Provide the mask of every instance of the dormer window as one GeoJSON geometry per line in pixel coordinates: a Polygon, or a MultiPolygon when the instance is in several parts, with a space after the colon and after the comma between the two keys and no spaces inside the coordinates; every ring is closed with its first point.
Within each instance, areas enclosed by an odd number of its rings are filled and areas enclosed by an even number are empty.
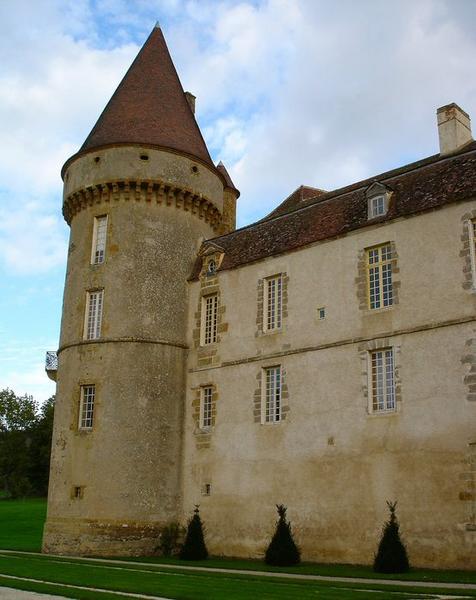
{"type": "Polygon", "coordinates": [[[369,217],[374,218],[385,214],[386,210],[385,207],[385,198],[382,194],[378,196],[374,197],[369,200],[369,217]]]}
{"type": "Polygon", "coordinates": [[[205,241],[199,251],[199,255],[202,259],[202,266],[200,274],[200,277],[209,277],[216,276],[224,257],[224,249],[213,242],[205,241]]]}
{"type": "Polygon", "coordinates": [[[217,267],[216,262],[214,259],[210,259],[208,262],[207,267],[207,275],[215,275],[217,270],[217,267]]]}
{"type": "Polygon", "coordinates": [[[368,210],[368,219],[374,219],[383,216],[388,213],[391,191],[386,186],[375,181],[366,191],[368,210]]]}

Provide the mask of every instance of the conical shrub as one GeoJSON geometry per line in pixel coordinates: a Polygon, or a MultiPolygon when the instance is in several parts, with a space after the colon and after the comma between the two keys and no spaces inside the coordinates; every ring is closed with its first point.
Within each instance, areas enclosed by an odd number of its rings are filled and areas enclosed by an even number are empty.
{"type": "Polygon", "coordinates": [[[286,506],[276,504],[279,518],[276,524],[276,529],[272,539],[265,553],[265,562],[270,565],[281,566],[288,566],[295,565],[300,563],[300,551],[294,541],[291,530],[291,525],[286,520],[286,506]]]}
{"type": "Polygon", "coordinates": [[[205,544],[203,527],[199,512],[199,506],[196,504],[193,517],[189,520],[184,544],[180,552],[180,558],[184,560],[205,560],[208,556],[208,552],[205,544]]]}
{"type": "Polygon", "coordinates": [[[396,515],[396,508],[397,502],[393,503],[386,501],[390,512],[390,518],[385,524],[382,531],[382,535],[374,561],[373,570],[380,573],[402,573],[408,571],[410,567],[406,549],[400,537],[399,528],[399,524],[396,515]]]}

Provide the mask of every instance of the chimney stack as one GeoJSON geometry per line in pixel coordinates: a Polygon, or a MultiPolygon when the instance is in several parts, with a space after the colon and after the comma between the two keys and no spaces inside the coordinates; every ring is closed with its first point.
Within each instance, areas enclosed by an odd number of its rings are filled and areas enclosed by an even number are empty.
{"type": "Polygon", "coordinates": [[[190,92],[186,91],[185,94],[187,101],[191,109],[193,114],[195,114],[195,106],[196,96],[195,96],[190,92]]]}
{"type": "Polygon", "coordinates": [[[455,103],[451,103],[437,109],[437,119],[439,139],[440,153],[442,155],[450,154],[458,150],[472,140],[470,116],[455,103]]]}

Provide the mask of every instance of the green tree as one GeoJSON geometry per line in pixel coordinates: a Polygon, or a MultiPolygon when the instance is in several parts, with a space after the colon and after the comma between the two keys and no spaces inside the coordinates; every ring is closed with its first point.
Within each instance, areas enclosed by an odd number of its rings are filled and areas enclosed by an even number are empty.
{"type": "Polygon", "coordinates": [[[54,405],[54,397],[49,399],[40,409],[32,397],[27,395],[17,397],[11,389],[0,390],[0,484],[7,496],[16,498],[32,495],[45,495],[47,491],[54,405]]]}
{"type": "Polygon", "coordinates": [[[286,519],[286,507],[283,505],[276,505],[279,517],[276,525],[276,529],[272,539],[265,553],[265,562],[270,565],[281,566],[289,566],[299,564],[300,560],[300,551],[294,541],[291,529],[291,524],[286,519]]]}
{"type": "Polygon", "coordinates": [[[28,476],[33,488],[35,495],[46,496],[48,488],[52,435],[55,400],[55,396],[51,396],[40,408],[38,417],[30,431],[31,437],[28,476]]]}
{"type": "Polygon", "coordinates": [[[8,388],[0,391],[0,431],[27,430],[33,426],[37,419],[38,406],[31,396],[26,395],[22,396],[16,396],[13,391],[8,388]]]}
{"type": "Polygon", "coordinates": [[[208,556],[208,552],[205,544],[203,527],[199,512],[199,506],[196,504],[193,517],[189,520],[184,544],[180,552],[180,558],[184,560],[205,560],[208,556]]]}
{"type": "Polygon", "coordinates": [[[397,502],[386,502],[390,512],[390,518],[383,527],[382,534],[377,553],[374,560],[373,571],[383,573],[400,573],[407,572],[410,567],[406,549],[400,537],[399,528],[399,524],[396,515],[396,508],[397,502]]]}

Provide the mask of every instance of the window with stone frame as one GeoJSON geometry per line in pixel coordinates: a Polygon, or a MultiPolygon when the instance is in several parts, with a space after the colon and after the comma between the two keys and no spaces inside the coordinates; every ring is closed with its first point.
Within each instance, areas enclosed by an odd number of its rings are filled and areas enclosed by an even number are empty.
{"type": "Polygon", "coordinates": [[[209,295],[203,296],[201,300],[201,330],[200,334],[201,346],[217,343],[218,306],[218,293],[209,295]]]}
{"type": "Polygon", "coordinates": [[[368,307],[371,309],[378,309],[388,307],[393,305],[392,259],[392,247],[391,243],[387,243],[366,249],[367,267],[368,301],[368,307]]]}
{"type": "Polygon", "coordinates": [[[107,222],[108,218],[107,215],[102,215],[94,218],[93,235],[91,258],[91,264],[96,265],[102,264],[105,259],[107,228],[107,222]]]}
{"type": "Polygon", "coordinates": [[[393,348],[382,348],[368,353],[369,366],[368,370],[369,376],[370,405],[369,409],[371,413],[392,412],[396,410],[395,370],[394,367],[394,352],[393,348]]]}
{"type": "Polygon", "coordinates": [[[95,385],[82,385],[80,391],[80,396],[79,417],[78,428],[81,430],[89,430],[93,429],[94,417],[95,389],[95,385]]]}
{"type": "Polygon", "coordinates": [[[262,369],[262,376],[263,380],[262,387],[262,396],[261,423],[276,423],[281,421],[282,409],[282,376],[281,365],[270,367],[262,369]]]}
{"type": "Polygon", "coordinates": [[[282,328],[283,306],[283,274],[278,274],[264,279],[264,292],[263,331],[267,332],[280,330],[282,328]]]}
{"type": "Polygon", "coordinates": [[[213,422],[212,414],[213,400],[213,386],[202,386],[200,392],[200,408],[199,425],[200,429],[211,429],[213,422]]]}
{"type": "Polygon", "coordinates": [[[101,330],[103,307],[104,290],[92,290],[87,292],[84,334],[84,339],[89,340],[97,339],[101,337],[101,330]]]}

